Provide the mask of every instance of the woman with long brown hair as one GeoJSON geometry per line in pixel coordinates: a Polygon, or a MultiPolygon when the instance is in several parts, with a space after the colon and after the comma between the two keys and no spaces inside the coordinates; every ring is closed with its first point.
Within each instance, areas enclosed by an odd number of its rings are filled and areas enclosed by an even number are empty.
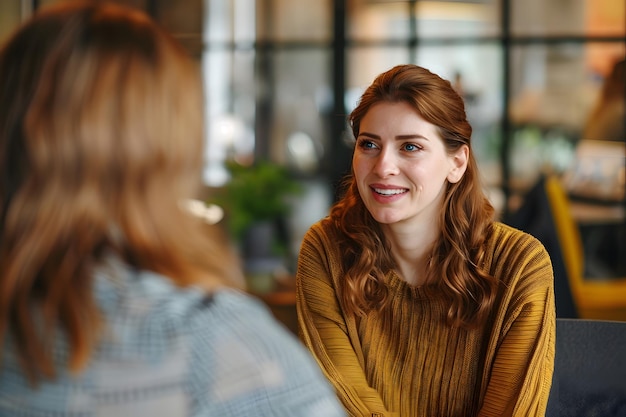
{"type": "Polygon", "coordinates": [[[200,192],[203,133],[203,98],[199,67],[169,35],[142,12],[102,2],[71,2],[40,11],[15,32],[0,52],[0,415],[43,416],[286,416],[344,415],[339,402],[310,355],[288,331],[275,322],[268,310],[236,288],[241,276],[238,261],[220,238],[219,230],[186,212],[183,203],[200,192]]]}
{"type": "Polygon", "coordinates": [[[330,215],[312,226],[302,242],[297,271],[297,304],[301,336],[334,386],[350,416],[454,417],[485,416],[542,416],[546,408],[553,370],[555,334],[555,314],[552,267],[547,252],[537,239],[494,220],[494,209],[484,194],[470,142],[472,130],[466,118],[463,101],[448,81],[416,65],[399,65],[378,76],[366,90],[349,118],[356,142],[352,162],[352,173],[347,178],[343,197],[331,208],[330,215]]]}

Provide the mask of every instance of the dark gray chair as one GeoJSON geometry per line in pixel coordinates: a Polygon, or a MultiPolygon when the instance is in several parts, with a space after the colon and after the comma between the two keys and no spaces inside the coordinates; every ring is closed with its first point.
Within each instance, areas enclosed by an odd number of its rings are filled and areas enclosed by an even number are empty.
{"type": "Polygon", "coordinates": [[[546,417],[626,417],[626,322],[558,318],[556,330],[556,353],[554,377],[546,417]]]}
{"type": "Polygon", "coordinates": [[[568,276],[564,250],[559,240],[559,235],[556,223],[550,207],[550,200],[546,188],[546,177],[541,177],[526,195],[523,204],[515,211],[507,215],[503,222],[529,233],[540,240],[548,252],[552,262],[554,277],[556,312],[558,318],[580,318],[575,304],[568,276]]]}

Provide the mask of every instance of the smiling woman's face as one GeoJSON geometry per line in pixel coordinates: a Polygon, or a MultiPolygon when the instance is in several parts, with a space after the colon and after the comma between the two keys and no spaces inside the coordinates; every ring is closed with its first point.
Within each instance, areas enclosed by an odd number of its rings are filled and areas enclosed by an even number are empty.
{"type": "Polygon", "coordinates": [[[361,121],[353,159],[353,170],[360,195],[373,218],[383,224],[425,222],[435,223],[442,205],[446,183],[458,181],[462,176],[467,163],[467,149],[462,149],[454,155],[448,155],[445,148],[437,127],[423,119],[407,102],[382,102],[372,106],[361,121]]]}

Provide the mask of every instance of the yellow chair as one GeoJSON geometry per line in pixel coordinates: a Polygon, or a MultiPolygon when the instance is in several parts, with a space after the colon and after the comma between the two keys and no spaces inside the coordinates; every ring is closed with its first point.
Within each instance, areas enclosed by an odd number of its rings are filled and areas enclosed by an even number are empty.
{"type": "Polygon", "coordinates": [[[590,279],[584,279],[584,263],[583,246],[579,228],[572,215],[569,199],[559,178],[553,176],[546,178],[544,185],[557,235],[570,288],[579,318],[626,321],[626,277],[603,279],[596,278],[590,279]]]}

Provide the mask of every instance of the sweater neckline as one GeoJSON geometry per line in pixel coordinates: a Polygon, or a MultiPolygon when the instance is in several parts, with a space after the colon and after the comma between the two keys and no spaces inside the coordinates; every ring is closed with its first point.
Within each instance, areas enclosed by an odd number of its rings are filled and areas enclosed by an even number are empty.
{"type": "Polygon", "coordinates": [[[397,293],[407,294],[411,296],[411,298],[416,299],[425,300],[434,298],[434,294],[436,294],[435,285],[431,284],[424,284],[417,286],[411,284],[401,278],[395,270],[391,270],[387,275],[387,283],[392,292],[397,293]]]}

